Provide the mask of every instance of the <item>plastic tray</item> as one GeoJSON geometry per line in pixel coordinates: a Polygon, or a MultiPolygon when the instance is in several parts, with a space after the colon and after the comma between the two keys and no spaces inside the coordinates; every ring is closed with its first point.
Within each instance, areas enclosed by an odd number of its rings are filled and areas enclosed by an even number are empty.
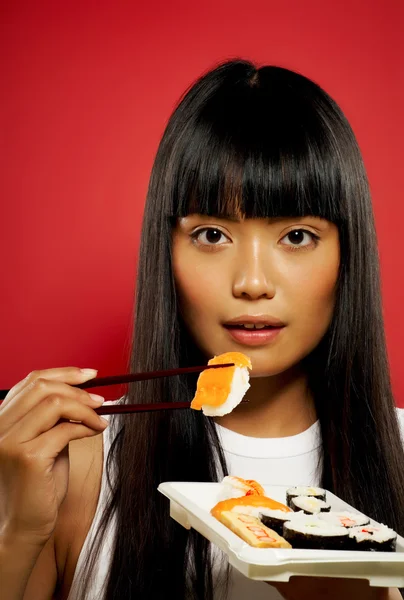
{"type": "MultiPolygon", "coordinates": [[[[160,484],[158,490],[170,500],[170,516],[186,529],[193,528],[216,545],[228,556],[230,564],[246,576],[254,580],[273,581],[288,581],[291,576],[298,575],[326,577],[357,578],[369,580],[371,586],[388,587],[404,587],[404,538],[399,536],[397,540],[397,552],[381,552],[284,549],[263,549],[250,546],[210,514],[211,508],[222,499],[222,487],[221,483],[168,482],[160,484]]],[[[332,510],[353,512],[357,514],[362,514],[333,494],[327,490],[327,500],[331,505],[332,510]]],[[[284,503],[288,486],[279,486],[263,485],[267,496],[284,503]]]]}

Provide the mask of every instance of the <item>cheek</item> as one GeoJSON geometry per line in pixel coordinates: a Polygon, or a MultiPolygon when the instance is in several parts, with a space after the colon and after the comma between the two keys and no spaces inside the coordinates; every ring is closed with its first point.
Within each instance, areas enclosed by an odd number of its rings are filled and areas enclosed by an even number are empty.
{"type": "Polygon", "coordinates": [[[191,327],[202,319],[206,322],[207,320],[220,311],[220,307],[226,300],[225,296],[226,286],[222,275],[218,277],[218,271],[222,271],[220,261],[209,261],[209,268],[203,259],[198,261],[192,260],[187,260],[186,252],[182,252],[178,247],[178,251],[173,251],[173,264],[174,276],[179,297],[182,314],[185,321],[191,327]]]}
{"type": "Polygon", "coordinates": [[[314,343],[318,342],[325,332],[331,320],[334,309],[339,266],[339,259],[331,262],[320,263],[314,268],[312,267],[307,270],[303,269],[295,274],[296,276],[293,280],[294,291],[290,290],[289,298],[293,299],[295,317],[298,328],[308,336],[312,336],[314,343]]]}
{"type": "Polygon", "coordinates": [[[212,295],[218,293],[217,284],[217,279],[212,271],[207,271],[203,268],[198,269],[198,265],[186,265],[176,271],[176,280],[177,288],[180,294],[183,304],[202,306],[212,298],[212,295]]]}

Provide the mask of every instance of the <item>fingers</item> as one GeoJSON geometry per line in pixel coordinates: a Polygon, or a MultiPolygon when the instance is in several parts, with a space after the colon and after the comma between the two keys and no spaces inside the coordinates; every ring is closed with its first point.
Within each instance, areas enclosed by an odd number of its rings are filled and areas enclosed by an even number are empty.
{"type": "Polygon", "coordinates": [[[51,380],[40,378],[36,378],[12,398],[5,407],[2,406],[0,412],[0,435],[4,434],[8,429],[17,423],[38,404],[46,398],[53,396],[60,399],[65,398],[73,398],[88,406],[96,407],[102,404],[103,398],[98,396],[88,394],[86,391],[72,387],[66,383],[63,383],[57,380],[51,380]]]}
{"type": "MultiPolygon", "coordinates": [[[[93,409],[78,399],[55,394],[51,394],[41,401],[22,417],[12,428],[13,443],[23,443],[35,439],[51,429],[62,419],[77,421],[94,431],[102,431],[107,427],[107,422],[95,413],[93,409]]],[[[51,383],[50,385],[64,385],[51,383]]],[[[68,427],[67,431],[72,431],[68,427]]]]}
{"type": "Polygon", "coordinates": [[[97,374],[97,370],[93,369],[80,369],[76,367],[65,367],[61,368],[58,368],[34,371],[32,372],[25,378],[16,384],[8,393],[1,406],[2,409],[18,394],[28,386],[34,383],[38,379],[43,379],[63,382],[72,385],[83,383],[91,379],[95,378],[97,374]]]}
{"type": "Polygon", "coordinates": [[[41,453],[41,455],[50,459],[55,459],[71,441],[88,437],[92,437],[101,433],[106,428],[107,424],[103,427],[103,430],[97,429],[91,429],[82,424],[75,424],[68,422],[64,422],[57,425],[50,430],[42,434],[32,442],[30,442],[31,447],[31,451],[36,451],[41,453]]]}

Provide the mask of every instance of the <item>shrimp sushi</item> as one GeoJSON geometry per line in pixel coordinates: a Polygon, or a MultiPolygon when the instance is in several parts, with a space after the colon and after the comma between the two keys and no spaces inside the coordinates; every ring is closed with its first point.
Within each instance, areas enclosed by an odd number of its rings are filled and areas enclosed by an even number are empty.
{"type": "Polygon", "coordinates": [[[264,496],[265,492],[262,486],[257,482],[253,480],[246,480],[242,478],[234,476],[227,476],[222,479],[223,493],[223,499],[235,498],[238,497],[256,495],[264,496]]]}
{"type": "Polygon", "coordinates": [[[223,416],[231,412],[241,401],[250,386],[249,381],[249,374],[248,370],[252,368],[251,362],[249,358],[243,354],[238,352],[228,352],[215,357],[208,362],[208,365],[234,363],[234,366],[217,369],[208,369],[203,371],[198,378],[196,394],[191,403],[191,409],[200,410],[207,416],[223,416]]]}

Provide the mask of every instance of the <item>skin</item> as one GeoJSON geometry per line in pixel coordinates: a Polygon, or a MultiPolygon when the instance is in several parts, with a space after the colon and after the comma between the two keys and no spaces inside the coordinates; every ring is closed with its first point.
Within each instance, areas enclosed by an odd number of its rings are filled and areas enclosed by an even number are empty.
{"type": "MultiPolygon", "coordinates": [[[[259,437],[285,437],[302,432],[316,420],[315,410],[301,362],[318,344],[326,332],[333,314],[340,260],[339,235],[335,225],[323,219],[311,217],[295,218],[233,220],[193,214],[179,220],[173,232],[173,270],[183,318],[195,342],[207,358],[229,351],[242,351],[252,360],[251,387],[247,393],[248,404],[242,404],[229,414],[218,419],[221,425],[245,435],[259,437]],[[286,326],[274,340],[261,346],[246,346],[231,337],[223,324],[241,315],[269,315],[281,320],[286,326]],[[305,230],[304,234],[292,234],[297,230],[305,230]]],[[[286,600],[336,598],[374,600],[401,598],[397,590],[370,588],[367,581],[295,577],[289,582],[274,585],[286,600]]]]}
{"type": "Polygon", "coordinates": [[[308,390],[306,376],[301,367],[301,362],[318,344],[328,328],[335,306],[335,291],[339,268],[339,242],[337,226],[325,220],[311,217],[289,219],[249,219],[238,221],[198,215],[191,215],[180,220],[173,234],[173,269],[184,320],[192,336],[207,358],[228,351],[241,351],[249,356],[253,365],[251,387],[246,396],[249,401],[219,420],[221,425],[248,436],[265,437],[283,437],[299,433],[311,425],[316,418],[312,400],[308,390]],[[234,340],[222,324],[241,315],[269,315],[281,320],[286,326],[274,340],[263,346],[246,346],[234,340]],[[295,231],[301,231],[298,244],[293,244],[295,231]],[[212,243],[212,236],[217,238],[217,243],[212,243]]]}
{"type": "Polygon", "coordinates": [[[103,460],[102,432],[107,426],[93,410],[102,403],[104,399],[71,386],[87,381],[96,376],[96,371],[81,370],[74,367],[35,371],[13,387],[0,407],[0,497],[7,501],[0,503],[0,580],[2,584],[1,600],[66,600],[80,551],[95,513],[100,488],[103,460]]]}

